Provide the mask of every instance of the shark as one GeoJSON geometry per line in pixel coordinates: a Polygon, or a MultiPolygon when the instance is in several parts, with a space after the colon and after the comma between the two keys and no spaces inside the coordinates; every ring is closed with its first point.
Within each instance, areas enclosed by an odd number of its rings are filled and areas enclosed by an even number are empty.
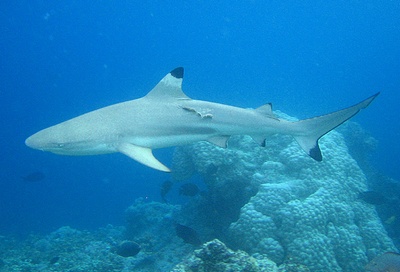
{"type": "Polygon", "coordinates": [[[181,66],[170,72],[144,97],[111,105],[92,111],[39,131],[26,139],[25,144],[31,148],[63,155],[93,155],[119,152],[149,167],[169,173],[170,169],[154,157],[152,150],[160,148],[183,145],[201,141],[207,141],[223,148],[227,147],[228,138],[233,135],[248,135],[261,145],[265,146],[265,139],[272,134],[281,134],[292,135],[302,149],[315,161],[322,161],[322,155],[318,142],[321,137],[355,115],[362,109],[366,108],[379,94],[379,92],[354,105],[341,110],[317,117],[296,121],[290,121],[279,118],[272,112],[272,105],[268,103],[254,109],[243,108],[211,102],[191,99],[182,90],[184,70],[181,66]]]}

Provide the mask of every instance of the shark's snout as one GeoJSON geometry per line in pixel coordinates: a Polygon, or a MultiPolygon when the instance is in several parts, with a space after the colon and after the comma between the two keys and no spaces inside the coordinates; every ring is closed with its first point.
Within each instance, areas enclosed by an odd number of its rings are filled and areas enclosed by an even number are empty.
{"type": "Polygon", "coordinates": [[[108,145],[103,144],[99,144],[88,140],[75,140],[75,136],[59,129],[59,127],[55,126],[40,131],[32,135],[25,140],[25,144],[29,147],[38,150],[51,152],[56,154],[67,155],[85,155],[102,154],[106,153],[115,152],[114,148],[109,148],[108,145]],[[66,136],[70,136],[68,140],[66,140],[66,136]]]}
{"type": "Polygon", "coordinates": [[[40,144],[40,140],[39,142],[36,136],[35,138],[35,134],[29,137],[25,140],[25,144],[29,147],[35,149],[43,149],[42,145],[40,144]]]}
{"type": "Polygon", "coordinates": [[[31,148],[40,150],[45,151],[49,151],[54,147],[55,139],[52,135],[51,131],[49,128],[37,132],[26,139],[25,142],[26,145],[31,148]]]}

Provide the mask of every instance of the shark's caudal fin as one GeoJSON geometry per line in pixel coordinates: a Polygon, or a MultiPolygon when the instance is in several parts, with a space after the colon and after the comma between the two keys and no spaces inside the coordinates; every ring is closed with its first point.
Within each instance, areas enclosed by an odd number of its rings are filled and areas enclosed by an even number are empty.
{"type": "Polygon", "coordinates": [[[362,109],[366,108],[379,94],[378,93],[372,96],[353,106],[325,115],[308,119],[302,120],[294,123],[295,126],[297,126],[296,131],[300,132],[293,135],[295,139],[304,151],[310,156],[314,159],[318,161],[322,161],[322,155],[318,144],[318,140],[324,135],[338,126],[356,114],[362,109]]]}

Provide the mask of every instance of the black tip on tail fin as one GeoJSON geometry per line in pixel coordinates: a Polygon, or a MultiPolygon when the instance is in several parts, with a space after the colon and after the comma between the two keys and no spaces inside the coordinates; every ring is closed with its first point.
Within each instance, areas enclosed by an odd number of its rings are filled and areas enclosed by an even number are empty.
{"type": "Polygon", "coordinates": [[[176,68],[169,73],[174,77],[179,79],[182,78],[183,78],[184,72],[184,68],[182,67],[178,67],[176,68]]]}
{"type": "Polygon", "coordinates": [[[378,92],[372,96],[350,107],[328,114],[321,116],[298,121],[293,123],[293,126],[296,127],[296,131],[301,133],[293,135],[296,140],[304,151],[312,158],[317,161],[322,161],[322,156],[321,151],[318,144],[318,140],[324,135],[352,117],[358,113],[362,109],[368,107],[371,102],[380,94],[378,92]]]}
{"type": "Polygon", "coordinates": [[[322,161],[322,155],[318,142],[319,138],[318,137],[314,138],[309,136],[294,136],[295,139],[302,149],[312,158],[317,161],[322,161]]]}

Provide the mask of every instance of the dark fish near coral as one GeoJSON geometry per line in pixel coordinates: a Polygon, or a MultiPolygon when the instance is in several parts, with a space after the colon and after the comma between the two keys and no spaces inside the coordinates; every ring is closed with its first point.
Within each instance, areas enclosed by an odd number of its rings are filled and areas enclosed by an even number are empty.
{"type": "Polygon", "coordinates": [[[186,243],[188,243],[196,246],[201,244],[201,242],[196,231],[195,230],[191,228],[180,224],[176,224],[176,228],[175,226],[177,236],[181,238],[186,243]]]}
{"type": "Polygon", "coordinates": [[[375,191],[366,191],[364,192],[360,192],[358,196],[358,198],[370,204],[376,205],[380,205],[384,204],[388,202],[388,200],[384,195],[379,192],[375,191]]]}
{"type": "Polygon", "coordinates": [[[388,225],[392,224],[396,221],[397,217],[398,216],[395,215],[391,216],[387,219],[383,222],[388,225]]]}
{"type": "Polygon", "coordinates": [[[20,177],[25,181],[30,182],[37,182],[43,180],[45,177],[44,173],[37,171],[38,172],[33,172],[25,176],[20,177]]]}
{"type": "Polygon", "coordinates": [[[140,245],[135,242],[131,241],[123,241],[123,242],[119,244],[116,248],[116,253],[121,256],[124,257],[132,257],[136,255],[140,252],[141,248],[140,245]]]}
{"type": "Polygon", "coordinates": [[[51,265],[52,265],[58,262],[60,258],[59,256],[54,256],[56,257],[51,258],[49,262],[51,265]]]}
{"type": "Polygon", "coordinates": [[[167,194],[171,189],[173,185],[173,182],[171,181],[164,181],[161,186],[160,194],[162,199],[165,203],[167,202],[165,198],[165,197],[167,194]]]}
{"type": "Polygon", "coordinates": [[[197,185],[192,183],[188,183],[181,185],[181,186],[179,190],[179,195],[190,196],[196,196],[200,191],[197,185]]]}
{"type": "Polygon", "coordinates": [[[366,265],[365,270],[371,272],[400,272],[400,254],[392,252],[387,252],[383,254],[374,258],[371,262],[366,265]]]}
{"type": "Polygon", "coordinates": [[[210,163],[206,168],[206,175],[211,176],[215,175],[217,172],[219,167],[214,164],[215,163],[210,163]]]}

